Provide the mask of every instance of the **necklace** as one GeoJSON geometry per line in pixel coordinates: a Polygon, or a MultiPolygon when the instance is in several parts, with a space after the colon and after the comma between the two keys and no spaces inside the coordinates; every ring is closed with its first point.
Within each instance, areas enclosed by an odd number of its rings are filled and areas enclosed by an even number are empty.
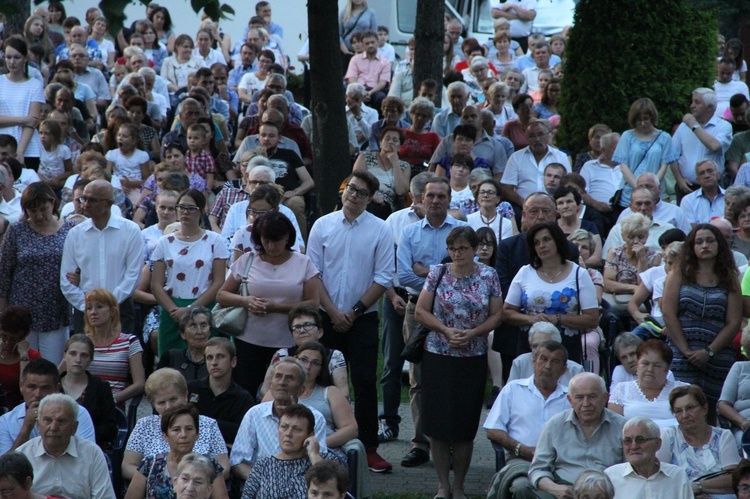
{"type": "Polygon", "coordinates": [[[545,275],[547,282],[551,282],[558,277],[559,277],[564,269],[564,265],[563,265],[554,276],[550,276],[543,268],[538,269],[545,275]]]}
{"type": "Polygon", "coordinates": [[[487,226],[490,227],[491,224],[495,221],[497,217],[497,213],[495,211],[494,218],[493,216],[490,220],[486,220],[483,214],[480,211],[480,218],[482,222],[483,223],[487,226]]]}

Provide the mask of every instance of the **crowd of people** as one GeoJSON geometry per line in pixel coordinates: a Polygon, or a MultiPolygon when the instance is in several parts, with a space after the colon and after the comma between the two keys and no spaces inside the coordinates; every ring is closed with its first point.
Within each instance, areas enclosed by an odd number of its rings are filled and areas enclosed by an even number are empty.
{"type": "MultiPolygon", "coordinates": [[[[719,36],[714,88],[696,88],[681,123],[659,125],[659,111],[648,96],[636,100],[627,112],[630,129],[615,132],[605,123],[591,123],[587,151],[566,151],[556,146],[568,29],[549,38],[534,30],[535,0],[492,3],[494,35],[488,41],[465,37],[459,19],[445,19],[443,79],[413,82],[414,42],[399,56],[366,0],[347,0],[339,18],[340,51],[351,174],[341,181],[339,206],[331,213],[316,214],[311,111],[286,86],[292,60],[284,50],[284,32],[267,1],[259,1],[239,42],[206,17],[195,35],[176,32],[167,9],[151,2],[142,18],[110,40],[105,17],[93,6],[82,20],[69,16],[56,0],[35,9],[21,33],[2,32],[4,72],[0,79],[0,402],[0,483],[34,494],[70,497],[121,497],[106,475],[120,423],[145,395],[155,412],[131,426],[121,465],[127,497],[234,497],[251,498],[372,496],[369,474],[392,470],[377,448],[399,437],[404,349],[416,345],[419,360],[409,363],[409,403],[414,431],[402,467],[434,462],[438,498],[463,498],[483,405],[491,410],[482,425],[507,464],[487,483],[495,497],[610,497],[635,492],[651,497],[702,497],[750,493],[750,463],[740,458],[750,420],[750,394],[742,383],[748,372],[750,288],[750,103],[741,42],[719,36]],[[613,347],[619,366],[608,362],[613,347]]],[[[309,63],[306,45],[296,60],[309,63]]]]}

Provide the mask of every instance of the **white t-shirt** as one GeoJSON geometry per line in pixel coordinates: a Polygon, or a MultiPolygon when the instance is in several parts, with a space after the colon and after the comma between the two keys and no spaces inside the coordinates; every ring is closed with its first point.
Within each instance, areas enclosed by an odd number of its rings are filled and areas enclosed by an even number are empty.
{"type": "MultiPolygon", "coordinates": [[[[73,187],[80,177],[80,174],[73,174],[66,179],[63,189],[68,189],[73,190],[73,187]]],[[[111,183],[114,188],[118,190],[122,190],[122,186],[119,177],[112,177],[111,183]]]]}
{"type": "MultiPolygon", "coordinates": [[[[29,115],[31,103],[35,102],[44,103],[45,101],[43,90],[43,85],[39,80],[32,78],[24,82],[15,83],[10,81],[5,74],[0,76],[0,115],[17,117],[29,115]]],[[[37,131],[34,131],[33,135],[25,151],[25,156],[30,157],[39,157],[42,148],[37,131]]],[[[8,127],[0,127],[0,134],[7,134],[12,135],[20,144],[23,128],[20,126],[12,126],[8,127]]]]}
{"type": "Polygon", "coordinates": [[[114,176],[138,180],[142,180],[141,164],[146,163],[150,160],[149,154],[145,151],[137,149],[129,156],[124,156],[119,149],[113,149],[106,153],[106,159],[114,164],[113,172],[113,179],[114,176]]]}
{"type": "Polygon", "coordinates": [[[36,171],[28,168],[23,168],[21,175],[14,183],[14,188],[18,191],[22,193],[29,184],[40,181],[40,178],[36,171]]]}
{"type": "MultiPolygon", "coordinates": [[[[510,31],[511,37],[518,38],[527,37],[531,32],[534,21],[533,20],[525,21],[514,19],[510,21],[510,31]]],[[[506,0],[505,4],[517,5],[525,9],[537,11],[537,0],[506,0]]],[[[491,0],[490,4],[491,8],[500,8],[500,0],[491,0]]]]}
{"type": "Polygon", "coordinates": [[[467,187],[460,191],[456,191],[451,188],[451,200],[450,204],[449,209],[457,210],[461,208],[465,201],[472,200],[474,199],[473,193],[472,193],[470,188],[467,184],[467,187]]]}
{"type": "Polygon", "coordinates": [[[251,95],[255,92],[260,90],[264,88],[265,84],[265,79],[261,80],[257,77],[255,73],[246,73],[242,78],[238,85],[238,89],[245,89],[246,92],[251,95]]]}
{"type": "Polygon", "coordinates": [[[662,319],[662,314],[659,305],[655,300],[662,297],[664,283],[667,275],[663,265],[650,268],[644,271],[639,274],[641,281],[648,290],[652,292],[653,303],[651,313],[652,316],[658,319],[662,319]]]}
{"type": "Polygon", "coordinates": [[[40,163],[38,172],[47,179],[50,179],[59,175],[65,172],[65,168],[64,161],[71,160],[71,151],[66,145],[58,145],[54,151],[47,151],[43,146],[40,150],[40,163]]]}

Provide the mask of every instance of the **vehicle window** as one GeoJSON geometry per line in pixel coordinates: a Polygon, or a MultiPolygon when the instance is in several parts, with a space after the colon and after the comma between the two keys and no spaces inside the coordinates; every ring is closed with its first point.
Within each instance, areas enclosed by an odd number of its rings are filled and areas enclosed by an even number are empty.
{"type": "Polygon", "coordinates": [[[475,5],[476,5],[473,22],[473,32],[494,34],[493,24],[493,20],[491,16],[491,0],[478,0],[475,5]]]}
{"type": "Polygon", "coordinates": [[[415,28],[417,7],[417,0],[398,0],[397,5],[397,15],[399,32],[407,33],[413,33],[415,28]]]}

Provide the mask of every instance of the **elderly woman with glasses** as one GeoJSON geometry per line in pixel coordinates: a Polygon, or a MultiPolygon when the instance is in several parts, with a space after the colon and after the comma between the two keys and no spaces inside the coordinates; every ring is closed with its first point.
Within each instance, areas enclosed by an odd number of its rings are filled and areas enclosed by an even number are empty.
{"type": "Polygon", "coordinates": [[[693,493],[697,497],[726,498],[732,497],[732,482],[731,473],[740,460],[738,449],[735,439],[730,430],[710,426],[707,421],[709,403],[701,388],[696,385],[688,385],[674,388],[669,396],[669,404],[678,424],[662,430],[661,436],[662,445],[655,455],[660,461],[680,466],[687,475],[692,484],[693,493]]]}
{"type": "Polygon", "coordinates": [[[154,265],[152,284],[153,295],[161,307],[158,348],[160,356],[173,348],[184,348],[188,345],[179,337],[178,324],[183,317],[189,314],[191,308],[199,306],[208,307],[213,305],[217,293],[223,284],[228,254],[220,235],[202,228],[202,220],[206,205],[206,199],[200,191],[190,189],[181,195],[177,202],[176,211],[180,227],[177,232],[161,237],[152,254],[154,265]]]}
{"type": "Polygon", "coordinates": [[[288,217],[275,211],[270,211],[254,219],[252,230],[253,252],[242,254],[232,265],[226,279],[217,296],[220,305],[230,307],[245,307],[248,311],[244,333],[234,338],[237,349],[238,364],[234,371],[236,381],[254,395],[264,380],[266,369],[277,349],[295,346],[287,325],[287,315],[291,309],[302,304],[317,306],[319,301],[317,278],[319,273],[308,256],[292,249],[296,239],[296,231],[288,217]],[[246,282],[248,296],[240,295],[241,282],[246,282]]]}

